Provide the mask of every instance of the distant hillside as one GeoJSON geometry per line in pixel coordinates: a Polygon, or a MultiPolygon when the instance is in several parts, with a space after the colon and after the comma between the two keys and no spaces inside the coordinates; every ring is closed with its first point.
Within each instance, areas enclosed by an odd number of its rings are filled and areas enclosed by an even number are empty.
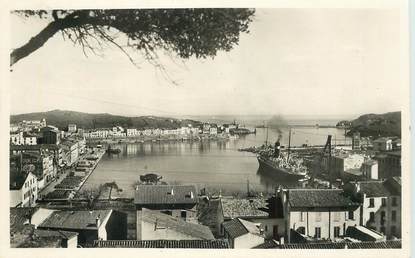
{"type": "Polygon", "coordinates": [[[375,137],[382,136],[396,136],[401,137],[401,112],[390,112],[383,114],[369,114],[363,115],[356,119],[351,121],[351,125],[350,130],[348,133],[349,136],[353,135],[354,132],[360,132],[361,136],[371,136],[375,137]]]}
{"type": "Polygon", "coordinates": [[[171,129],[176,128],[190,124],[194,126],[202,124],[201,122],[188,119],[176,119],[172,118],[149,116],[129,117],[113,115],[106,113],[96,114],[92,114],[79,112],[58,110],[52,110],[54,111],[32,113],[13,115],[9,118],[11,123],[16,123],[23,120],[38,120],[45,118],[48,125],[53,125],[62,130],[67,128],[68,124],[76,124],[78,128],[109,128],[118,125],[127,128],[137,128],[141,129],[148,128],[160,128],[171,129]]]}

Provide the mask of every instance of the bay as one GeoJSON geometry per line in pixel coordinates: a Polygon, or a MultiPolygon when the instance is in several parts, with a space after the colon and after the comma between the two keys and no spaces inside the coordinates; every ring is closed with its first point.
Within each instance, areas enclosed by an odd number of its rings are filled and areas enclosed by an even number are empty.
{"type": "MultiPolygon", "coordinates": [[[[248,192],[248,186],[250,191],[264,192],[272,192],[279,183],[278,178],[271,178],[258,172],[258,163],[255,154],[251,153],[238,151],[239,148],[243,148],[262,145],[265,141],[268,133],[268,143],[274,143],[280,135],[279,130],[271,129],[257,128],[256,134],[251,134],[232,140],[220,140],[185,142],[156,142],[115,144],[114,147],[121,148],[121,153],[117,155],[104,155],[96,169],[83,187],[92,188],[107,182],[115,181],[123,191],[112,195],[120,197],[130,198],[134,196],[134,185],[139,180],[139,176],[146,173],[155,173],[161,175],[164,181],[170,184],[195,184],[198,189],[206,188],[212,193],[232,194],[248,192]]],[[[299,146],[303,144],[314,145],[324,145],[327,139],[327,135],[332,135],[334,145],[338,144],[349,143],[350,139],[344,137],[344,130],[333,128],[300,127],[292,129],[291,146],[299,146]]],[[[282,145],[288,145],[288,129],[282,129],[282,145]]]]}

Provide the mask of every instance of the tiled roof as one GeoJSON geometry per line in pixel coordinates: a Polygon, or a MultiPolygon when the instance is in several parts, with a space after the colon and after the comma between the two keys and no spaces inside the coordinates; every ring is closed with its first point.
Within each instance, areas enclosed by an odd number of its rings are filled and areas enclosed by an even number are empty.
{"type": "Polygon", "coordinates": [[[391,195],[389,190],[385,187],[384,182],[380,181],[364,181],[362,182],[358,182],[359,186],[360,184],[360,188],[359,192],[363,194],[363,193],[367,195],[367,197],[384,197],[389,196],[391,195]]]}
{"type": "Polygon", "coordinates": [[[272,240],[266,240],[265,242],[260,244],[260,245],[253,247],[253,249],[272,249],[277,248],[279,244],[276,241],[272,240]]]}
{"type": "Polygon", "coordinates": [[[260,235],[260,231],[258,227],[253,223],[239,218],[232,219],[234,220],[224,222],[223,225],[224,228],[231,238],[236,238],[245,234],[250,233],[258,235],[260,235]]]}
{"type": "Polygon", "coordinates": [[[78,235],[78,233],[76,232],[67,231],[57,230],[45,230],[37,229],[33,232],[39,237],[54,237],[64,239],[70,239],[78,235]]]}
{"type": "Polygon", "coordinates": [[[287,191],[289,192],[288,199],[291,208],[311,208],[309,207],[318,208],[325,208],[332,207],[341,208],[356,207],[360,204],[354,202],[350,199],[349,199],[342,189],[291,189],[287,191]]]}
{"type": "Polygon", "coordinates": [[[348,242],[326,243],[317,243],[295,244],[286,244],[277,246],[274,248],[281,249],[347,249],[400,249],[402,246],[401,240],[390,240],[392,241],[372,242],[348,242]]]}
{"type": "Polygon", "coordinates": [[[56,211],[54,212],[40,224],[38,228],[75,229],[96,229],[96,219],[99,215],[102,221],[111,214],[112,210],[94,210],[92,211],[56,211]]]}
{"type": "Polygon", "coordinates": [[[212,229],[211,230],[215,231],[218,224],[219,223],[223,222],[223,217],[221,216],[222,212],[221,201],[220,199],[203,199],[198,202],[197,209],[197,218],[200,223],[204,225],[208,226],[212,229]]]}
{"type": "Polygon", "coordinates": [[[222,198],[221,200],[222,204],[223,214],[225,218],[241,218],[264,217],[268,217],[268,213],[258,209],[261,208],[266,207],[266,200],[263,198],[244,199],[232,198],[222,198]]]}
{"type": "Polygon", "coordinates": [[[143,208],[141,211],[141,220],[148,223],[157,224],[158,227],[163,227],[171,229],[169,230],[174,230],[183,234],[185,234],[196,239],[203,239],[208,240],[215,239],[209,227],[193,223],[186,222],[178,218],[165,214],[161,213],[161,212],[143,208]]]}
{"type": "Polygon", "coordinates": [[[197,204],[197,198],[195,186],[191,185],[140,185],[136,187],[134,203],[137,204],[173,204],[177,203],[182,204],[197,204]]]}
{"type": "Polygon", "coordinates": [[[94,247],[103,248],[182,248],[205,249],[229,249],[229,244],[226,240],[222,240],[216,239],[218,240],[105,240],[98,240],[94,241],[94,247]]]}

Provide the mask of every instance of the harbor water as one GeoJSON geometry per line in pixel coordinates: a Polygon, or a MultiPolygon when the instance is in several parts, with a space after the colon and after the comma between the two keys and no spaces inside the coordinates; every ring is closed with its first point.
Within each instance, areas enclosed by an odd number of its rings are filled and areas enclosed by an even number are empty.
{"type": "MultiPolygon", "coordinates": [[[[92,188],[104,183],[115,181],[123,191],[113,196],[129,198],[134,196],[134,185],[139,180],[139,176],[148,173],[155,173],[162,176],[162,180],[170,184],[194,184],[200,189],[206,187],[212,194],[220,191],[224,194],[246,193],[248,190],[260,192],[272,192],[277,185],[281,184],[277,178],[267,175],[262,175],[258,170],[259,166],[255,154],[247,152],[241,152],[237,149],[263,145],[268,135],[268,142],[272,144],[277,140],[280,134],[278,130],[272,129],[257,128],[256,134],[249,134],[236,139],[186,142],[179,141],[175,142],[154,142],[114,144],[113,148],[121,148],[121,153],[104,156],[84,186],[86,188],[92,188]]],[[[299,146],[304,144],[313,145],[324,145],[327,139],[327,135],[332,135],[334,145],[339,144],[350,143],[350,139],[345,139],[344,130],[333,128],[298,127],[292,129],[291,146],[299,146]]],[[[282,145],[288,146],[288,130],[282,130],[282,145]]]]}

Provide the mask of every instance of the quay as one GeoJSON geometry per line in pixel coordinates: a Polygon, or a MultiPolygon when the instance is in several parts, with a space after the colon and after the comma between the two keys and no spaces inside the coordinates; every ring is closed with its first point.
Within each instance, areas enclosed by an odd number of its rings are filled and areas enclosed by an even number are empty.
{"type": "Polygon", "coordinates": [[[66,169],[63,174],[60,175],[58,179],[51,183],[40,192],[40,197],[37,201],[44,202],[57,202],[67,201],[75,197],[82,188],[90,176],[95,170],[99,163],[105,153],[105,149],[96,148],[92,147],[92,149],[87,151],[77,163],[76,161],[76,165],[66,169]],[[93,164],[91,167],[87,168],[83,171],[77,171],[76,166],[81,162],[89,162],[93,164]]]}

